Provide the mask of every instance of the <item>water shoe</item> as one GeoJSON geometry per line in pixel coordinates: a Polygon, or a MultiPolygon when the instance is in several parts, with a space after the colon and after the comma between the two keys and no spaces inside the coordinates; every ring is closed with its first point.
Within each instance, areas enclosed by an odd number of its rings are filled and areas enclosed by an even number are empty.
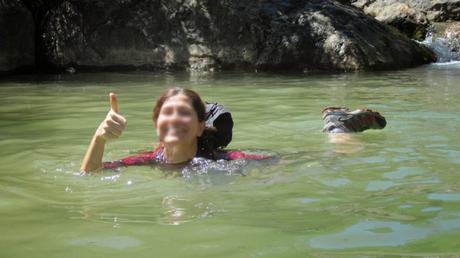
{"type": "Polygon", "coordinates": [[[377,112],[373,111],[369,109],[358,109],[351,111],[345,107],[327,107],[322,111],[323,117],[325,124],[323,128],[323,132],[332,133],[342,133],[361,132],[368,129],[383,129],[386,125],[386,119],[382,115],[377,112]]]}

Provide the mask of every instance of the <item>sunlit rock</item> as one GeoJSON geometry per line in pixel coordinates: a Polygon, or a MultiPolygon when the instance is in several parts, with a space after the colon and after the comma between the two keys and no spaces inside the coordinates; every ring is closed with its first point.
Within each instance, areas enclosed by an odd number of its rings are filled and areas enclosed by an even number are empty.
{"type": "Polygon", "coordinates": [[[460,22],[453,22],[455,23],[450,23],[447,27],[444,32],[445,37],[447,40],[451,51],[455,52],[460,53],[460,22]]]}
{"type": "Polygon", "coordinates": [[[356,6],[362,8],[365,13],[376,18],[377,20],[395,27],[402,32],[412,38],[421,39],[425,37],[429,24],[428,20],[425,13],[413,7],[411,4],[402,2],[397,0],[375,1],[372,2],[364,0],[359,0],[353,3],[356,6]]]}
{"type": "Polygon", "coordinates": [[[376,0],[350,0],[349,2],[353,5],[363,10],[366,14],[376,18],[377,20],[393,26],[408,36],[419,40],[424,38],[432,22],[445,22],[455,20],[460,20],[460,0],[376,0]]]}

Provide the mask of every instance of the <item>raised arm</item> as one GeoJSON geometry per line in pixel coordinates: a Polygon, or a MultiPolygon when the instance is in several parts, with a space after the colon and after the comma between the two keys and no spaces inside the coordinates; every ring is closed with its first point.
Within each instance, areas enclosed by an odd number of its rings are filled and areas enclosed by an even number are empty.
{"type": "Polygon", "coordinates": [[[81,171],[86,173],[89,172],[94,171],[102,167],[102,160],[106,141],[111,139],[115,139],[119,137],[122,133],[126,126],[127,122],[123,116],[119,114],[118,105],[115,93],[109,93],[110,101],[110,110],[105,119],[101,123],[97,129],[87,150],[81,165],[81,171]]]}

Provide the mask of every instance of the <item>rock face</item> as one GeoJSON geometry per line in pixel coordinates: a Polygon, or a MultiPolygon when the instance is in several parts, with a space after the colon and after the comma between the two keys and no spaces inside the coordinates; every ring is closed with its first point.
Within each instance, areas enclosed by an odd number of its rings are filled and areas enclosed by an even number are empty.
{"type": "MultiPolygon", "coordinates": [[[[25,28],[35,27],[35,47],[37,51],[35,60],[38,67],[63,70],[69,67],[83,68],[100,68],[177,69],[204,70],[242,68],[262,70],[335,70],[339,71],[393,69],[415,66],[436,60],[434,54],[426,48],[410,40],[393,29],[368,17],[355,8],[326,0],[275,0],[255,1],[233,0],[193,0],[171,1],[133,0],[50,0],[52,4],[48,4],[45,12],[36,5],[27,5],[34,19],[21,22],[25,28]]],[[[12,57],[0,57],[7,61],[12,57]]],[[[14,37],[7,35],[12,43],[14,37]]],[[[28,34],[25,40],[31,41],[28,34]]],[[[2,23],[2,27],[10,24],[2,23]]]]}
{"type": "Polygon", "coordinates": [[[425,11],[427,16],[428,20],[436,22],[443,22],[451,20],[454,21],[460,21],[460,0],[420,0],[418,1],[414,1],[414,6],[417,10],[425,11]]]}
{"type": "Polygon", "coordinates": [[[5,71],[24,66],[32,66],[34,63],[34,30],[32,17],[28,11],[23,7],[19,1],[10,0],[12,1],[8,1],[0,2],[0,71],[5,71]]]}
{"type": "Polygon", "coordinates": [[[460,22],[455,22],[448,24],[444,32],[444,37],[448,42],[450,49],[450,51],[458,53],[460,53],[460,22]]]}
{"type": "Polygon", "coordinates": [[[460,22],[444,22],[442,23],[433,23],[429,33],[422,43],[427,46],[435,52],[437,57],[437,62],[445,62],[460,61],[460,22]]]}
{"type": "Polygon", "coordinates": [[[352,0],[351,3],[355,6],[361,9],[367,14],[374,17],[380,21],[395,27],[405,34],[412,38],[420,39],[424,38],[431,22],[445,22],[451,20],[456,21],[460,21],[460,0],[352,0]]]}

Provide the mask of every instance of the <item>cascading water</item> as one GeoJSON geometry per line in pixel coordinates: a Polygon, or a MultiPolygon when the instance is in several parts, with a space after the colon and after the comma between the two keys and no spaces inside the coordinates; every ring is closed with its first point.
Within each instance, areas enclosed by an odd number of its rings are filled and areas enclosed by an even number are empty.
{"type": "Polygon", "coordinates": [[[437,36],[431,32],[427,34],[427,35],[424,41],[420,42],[423,44],[433,50],[437,56],[437,63],[441,63],[458,62],[460,61],[460,53],[458,52],[452,51],[452,47],[451,47],[456,39],[454,38],[445,38],[437,36]]]}

